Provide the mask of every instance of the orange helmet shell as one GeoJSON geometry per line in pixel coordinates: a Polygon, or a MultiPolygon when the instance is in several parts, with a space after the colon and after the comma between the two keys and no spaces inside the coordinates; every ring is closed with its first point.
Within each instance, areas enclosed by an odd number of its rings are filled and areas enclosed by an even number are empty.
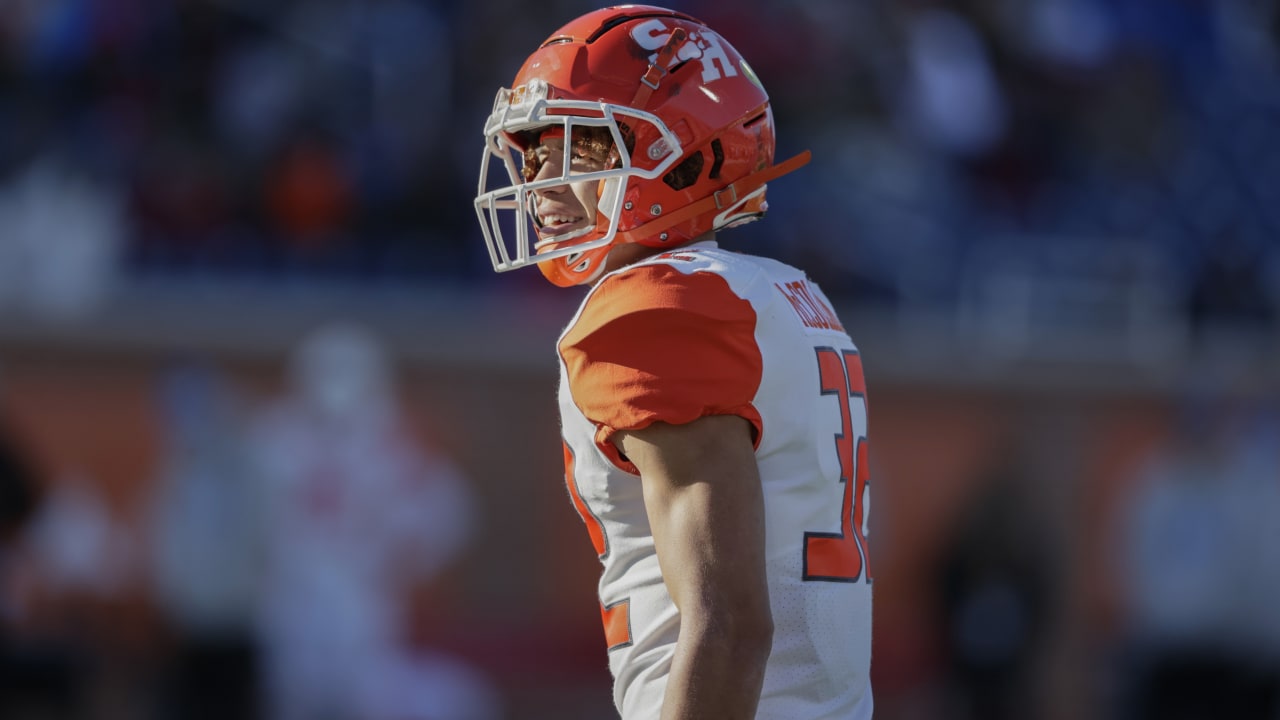
{"type": "MultiPolygon", "coordinates": [[[[719,204],[692,214],[680,211],[745,177],[773,165],[775,145],[774,125],[767,94],[748,64],[733,46],[697,19],[681,13],[653,6],[634,5],[601,9],[582,15],[553,33],[522,65],[510,90],[502,90],[486,128],[487,149],[476,207],[498,271],[535,262],[556,285],[573,285],[593,281],[599,275],[609,250],[620,243],[634,242],[653,247],[676,247],[712,231],[755,219],[765,212],[764,184],[723,207],[719,204]],[[562,241],[540,244],[532,255],[524,246],[510,253],[494,215],[497,208],[527,212],[527,194],[517,186],[525,184],[518,173],[521,131],[556,123],[610,127],[616,140],[635,140],[618,169],[599,178],[601,205],[592,231],[562,241]],[[498,191],[487,191],[489,160],[501,155],[513,184],[498,191]]],[[[528,221],[518,221],[517,243],[527,246],[528,221]]]]}

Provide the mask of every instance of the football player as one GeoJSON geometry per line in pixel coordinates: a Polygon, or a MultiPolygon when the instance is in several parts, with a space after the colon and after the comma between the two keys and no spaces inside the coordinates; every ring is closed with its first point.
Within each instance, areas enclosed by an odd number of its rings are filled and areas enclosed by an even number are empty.
{"type": "Polygon", "coordinates": [[[556,31],[523,63],[510,88],[501,89],[484,129],[486,144],[475,206],[496,271],[534,265],[555,285],[590,288],[559,342],[559,400],[568,491],[603,565],[599,594],[617,711],[625,718],[870,718],[871,567],[866,519],[869,503],[867,408],[861,357],[824,294],[796,267],[719,248],[717,233],[764,215],[766,183],[806,163],[809,153],[775,164],[775,128],[768,97],[757,75],[729,42],[692,16],[657,7],[630,5],[589,12],[556,31]]]}

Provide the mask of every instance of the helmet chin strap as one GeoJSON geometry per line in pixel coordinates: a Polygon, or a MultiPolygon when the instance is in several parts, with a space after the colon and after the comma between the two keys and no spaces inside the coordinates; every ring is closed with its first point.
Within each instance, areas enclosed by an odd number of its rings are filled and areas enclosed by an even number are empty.
{"type": "Polygon", "coordinates": [[[623,242],[639,242],[714,209],[722,210],[736,203],[751,192],[768,182],[798,169],[808,163],[811,158],[811,152],[806,150],[785,161],[743,177],[722,189],[706,197],[672,213],[626,231],[619,231],[617,235],[623,242]]]}
{"type": "Polygon", "coordinates": [[[644,109],[654,91],[658,88],[661,81],[667,74],[671,58],[687,39],[687,31],[681,27],[677,27],[672,32],[666,44],[657,52],[656,56],[640,79],[640,85],[635,96],[629,106],[633,108],[644,109]]]}

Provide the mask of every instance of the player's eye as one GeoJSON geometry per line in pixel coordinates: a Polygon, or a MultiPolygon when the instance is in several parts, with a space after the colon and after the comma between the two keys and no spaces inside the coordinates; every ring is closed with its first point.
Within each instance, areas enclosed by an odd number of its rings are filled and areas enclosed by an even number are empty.
{"type": "Polygon", "coordinates": [[[597,149],[585,141],[575,145],[571,152],[571,161],[575,169],[603,167],[605,159],[597,149]]]}
{"type": "Polygon", "coordinates": [[[542,167],[551,156],[552,150],[545,145],[539,145],[524,152],[522,175],[526,182],[532,181],[540,171],[542,167]]]}

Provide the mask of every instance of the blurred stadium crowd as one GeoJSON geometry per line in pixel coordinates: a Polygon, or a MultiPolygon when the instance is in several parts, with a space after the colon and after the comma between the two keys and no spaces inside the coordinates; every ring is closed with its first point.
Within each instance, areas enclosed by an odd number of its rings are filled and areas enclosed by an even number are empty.
{"type": "MultiPolygon", "coordinates": [[[[837,296],[914,307],[979,305],[1011,277],[1067,281],[1073,287],[1043,301],[1102,316],[1124,293],[1154,295],[1152,302],[1175,317],[1220,317],[1274,326],[1280,285],[1275,239],[1280,231],[1280,84],[1277,80],[1276,4],[1268,0],[966,0],[962,2],[805,2],[682,0],[670,3],[710,22],[750,57],[775,100],[782,153],[812,147],[814,167],[773,187],[774,221],[736,236],[749,247],[808,264],[837,296]]],[[[7,231],[0,250],[6,268],[58,266],[88,290],[106,274],[293,279],[337,277],[372,282],[490,281],[470,207],[480,156],[479,128],[497,87],[507,81],[537,38],[592,5],[578,0],[545,3],[417,1],[68,0],[9,4],[0,20],[0,199],[7,231]],[[54,246],[42,240],[52,218],[88,237],[54,246]]]]}
{"type": "MultiPolygon", "coordinates": [[[[0,716],[27,718],[576,718],[609,712],[590,588],[597,567],[558,484],[556,431],[541,370],[483,359],[452,331],[471,324],[518,352],[519,317],[490,333],[479,298],[509,287],[531,307],[550,290],[537,274],[493,275],[473,215],[483,121],[494,95],[543,36],[595,4],[579,0],[16,0],[0,8],[0,343],[0,438],[0,716]],[[422,311],[435,317],[421,343],[464,348],[410,368],[456,458],[425,443],[400,412],[422,396],[395,386],[390,346],[363,327],[339,326],[272,346],[283,380],[236,353],[174,360],[199,342],[64,341],[12,332],[19,322],[88,318],[118,291],[155,284],[235,295],[250,287],[317,289],[343,299],[395,287],[408,305],[442,288],[464,294],[422,311]]],[[[887,718],[1280,718],[1280,394],[1280,1],[1270,0],[674,0],[666,4],[706,20],[749,58],[773,98],[781,156],[812,148],[813,165],[770,186],[770,218],[726,234],[725,243],[803,265],[867,332],[869,377],[877,393],[877,553],[877,714],[887,718]],[[964,362],[985,342],[1074,367],[1069,379],[1044,366],[994,382],[964,362]],[[1253,347],[1253,364],[1154,372],[1192,347],[1228,354],[1253,347]],[[1089,355],[1108,338],[1150,363],[1127,375],[1089,355]]],[[[193,332],[248,332],[254,318],[198,319],[193,332]]]]}

